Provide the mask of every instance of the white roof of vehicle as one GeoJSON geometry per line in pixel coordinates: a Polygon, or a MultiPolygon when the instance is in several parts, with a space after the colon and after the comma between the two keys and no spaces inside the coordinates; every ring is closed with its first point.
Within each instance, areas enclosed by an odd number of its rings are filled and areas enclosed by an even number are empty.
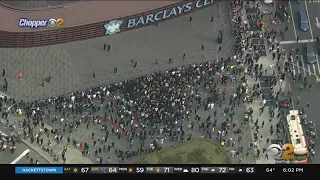
{"type": "Polygon", "coordinates": [[[298,110],[290,110],[289,113],[289,115],[287,115],[287,120],[289,132],[291,140],[292,145],[293,144],[295,151],[306,151],[307,146],[306,141],[302,127],[298,110]]]}

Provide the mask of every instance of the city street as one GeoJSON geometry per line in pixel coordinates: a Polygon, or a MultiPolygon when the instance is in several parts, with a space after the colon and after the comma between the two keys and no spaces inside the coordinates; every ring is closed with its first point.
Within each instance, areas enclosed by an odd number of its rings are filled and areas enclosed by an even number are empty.
{"type": "MultiPolygon", "coordinates": [[[[293,65],[292,63],[294,73],[298,75],[298,74],[302,73],[303,76],[309,76],[320,75],[320,66],[319,59],[317,56],[316,61],[314,64],[307,63],[305,55],[303,51],[304,45],[304,43],[293,43],[291,44],[283,44],[282,47],[288,52],[292,49],[296,51],[297,47],[299,47],[298,57],[301,59],[302,64],[299,64],[299,61],[296,60],[296,52],[295,52],[294,52],[293,56],[294,60],[293,65]]],[[[318,54],[316,43],[311,43],[315,53],[318,54]]]]}
{"type": "MultiPolygon", "coordinates": [[[[0,151],[0,160],[1,158],[0,164],[29,164],[31,157],[33,160],[34,163],[37,159],[38,160],[40,164],[49,164],[46,160],[42,158],[39,154],[31,149],[26,145],[23,143],[16,143],[16,149],[14,153],[12,154],[8,146],[5,151],[0,151]],[[28,154],[29,152],[29,159],[25,156],[27,152],[28,154]]],[[[5,127],[1,125],[0,126],[0,131],[8,135],[9,133],[5,127]]]]}
{"type": "Polygon", "coordinates": [[[306,4],[308,4],[307,2],[305,3],[304,1],[300,1],[300,3],[296,1],[289,1],[289,6],[291,14],[291,20],[292,28],[289,27],[289,31],[294,31],[294,36],[288,36],[284,39],[287,41],[296,41],[297,37],[300,40],[305,40],[314,39],[313,36],[312,30],[313,26],[310,26],[310,30],[306,31],[302,31],[300,27],[299,19],[299,15],[298,12],[300,11],[304,11],[308,13],[308,9],[306,4]]]}
{"type": "MultiPolygon", "coordinates": [[[[300,107],[304,106],[308,103],[310,103],[310,106],[307,113],[307,118],[308,120],[312,120],[316,125],[319,129],[320,125],[319,112],[320,102],[318,98],[314,98],[320,93],[319,83],[316,83],[315,77],[309,75],[308,79],[309,83],[312,83],[312,87],[311,91],[304,90],[300,91],[299,86],[300,83],[293,83],[291,78],[288,78],[288,83],[290,83],[290,87],[293,92],[294,96],[293,100],[294,102],[294,108],[298,109],[297,108],[297,97],[299,93],[301,102],[300,107]]],[[[320,140],[318,139],[314,139],[316,143],[316,146],[315,151],[318,152],[320,151],[319,144],[320,144],[320,140]]],[[[317,155],[313,157],[313,164],[319,164],[320,162],[320,157],[317,157],[317,155]]],[[[306,136],[308,141],[309,137],[311,136],[306,136]]],[[[317,131],[317,135],[319,138],[319,134],[317,131]]]]}
{"type": "Polygon", "coordinates": [[[284,41],[296,41],[297,37],[300,41],[310,41],[314,40],[317,36],[320,36],[320,23],[318,19],[319,14],[318,13],[318,12],[320,8],[320,1],[307,0],[305,1],[300,1],[300,3],[297,1],[289,1],[289,7],[291,15],[291,21],[288,25],[288,29],[289,29],[285,37],[284,41]],[[309,23],[310,29],[307,31],[302,31],[300,27],[298,10],[299,11],[305,11],[307,14],[309,18],[309,23]]]}
{"type": "Polygon", "coordinates": [[[305,3],[306,5],[309,16],[310,27],[312,27],[311,31],[310,31],[313,37],[311,38],[314,39],[318,36],[320,36],[320,23],[318,18],[320,17],[319,11],[320,9],[320,1],[308,1],[305,3]]]}

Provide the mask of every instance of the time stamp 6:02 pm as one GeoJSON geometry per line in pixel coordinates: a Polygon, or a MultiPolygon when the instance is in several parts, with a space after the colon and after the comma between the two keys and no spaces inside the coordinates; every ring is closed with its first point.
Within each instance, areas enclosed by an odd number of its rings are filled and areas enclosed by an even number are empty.
{"type": "Polygon", "coordinates": [[[35,29],[36,28],[50,27],[51,28],[63,28],[65,23],[64,19],[62,18],[60,18],[56,19],[52,18],[48,20],[33,20],[26,18],[21,18],[18,23],[19,27],[27,27],[35,29]]]}
{"type": "MultiPolygon", "coordinates": [[[[304,172],[304,168],[302,167],[283,167],[285,168],[281,168],[283,173],[302,173],[304,172]]],[[[279,168],[269,167],[271,168],[266,168],[266,173],[270,173],[275,172],[277,171],[275,170],[279,168]]]]}

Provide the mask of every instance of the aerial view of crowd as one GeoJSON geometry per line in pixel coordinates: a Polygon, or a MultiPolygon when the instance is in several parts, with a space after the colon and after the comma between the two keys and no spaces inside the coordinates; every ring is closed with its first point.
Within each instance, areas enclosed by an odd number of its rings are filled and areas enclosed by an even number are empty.
{"type": "MultiPolygon", "coordinates": [[[[237,42],[234,56],[211,60],[207,59],[202,62],[151,74],[114,83],[32,102],[19,101],[6,97],[1,98],[2,118],[7,119],[7,126],[11,128],[12,136],[7,142],[2,142],[2,148],[12,147],[19,138],[39,146],[57,162],[66,163],[69,157],[68,150],[72,148],[80,151],[83,157],[87,157],[94,163],[102,164],[115,163],[133,163],[135,157],[146,155],[193,139],[205,138],[214,141],[221,146],[225,147],[234,163],[254,163],[253,159],[257,156],[253,149],[257,138],[248,142],[243,142],[243,136],[247,136],[250,127],[246,126],[250,118],[244,118],[245,111],[253,120],[251,106],[247,112],[246,106],[251,104],[254,99],[260,98],[262,93],[258,81],[251,89],[246,75],[256,76],[256,80],[264,74],[266,68],[258,63],[260,55],[258,49],[251,49],[251,38],[255,35],[248,32],[248,25],[241,19],[242,1],[235,1],[235,25],[234,29],[237,42]],[[14,123],[8,120],[13,117],[14,123]]],[[[261,33],[261,40],[265,35],[261,33]]],[[[278,73],[274,73],[275,78],[278,73]]]]}

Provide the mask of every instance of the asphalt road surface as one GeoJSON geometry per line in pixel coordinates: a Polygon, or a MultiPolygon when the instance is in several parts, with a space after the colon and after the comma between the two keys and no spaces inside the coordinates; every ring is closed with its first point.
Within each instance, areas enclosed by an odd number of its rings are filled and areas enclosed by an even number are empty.
{"type": "MultiPolygon", "coordinates": [[[[293,55],[294,60],[293,65],[292,63],[294,73],[298,75],[300,73],[304,76],[311,76],[320,75],[320,64],[318,55],[316,58],[316,62],[313,64],[307,63],[305,55],[303,51],[304,45],[306,43],[292,43],[290,44],[283,44],[282,47],[286,49],[286,52],[289,52],[291,48],[292,49],[295,51],[293,55]],[[299,59],[300,61],[301,59],[302,64],[299,64],[299,61],[296,60],[296,55],[298,55],[299,59]],[[296,51],[297,47],[299,47],[299,51],[297,54],[296,51]]],[[[317,54],[319,54],[316,43],[309,43],[307,44],[312,44],[313,49],[314,47],[314,52],[317,54]]]]}
{"type": "Polygon", "coordinates": [[[313,39],[320,35],[320,24],[318,17],[319,19],[320,15],[319,13],[320,7],[320,1],[313,1],[307,0],[305,4],[306,6],[309,17],[311,27],[312,27],[311,31],[310,31],[313,37],[313,39]],[[317,20],[318,19],[318,22],[317,20]]]}
{"type": "MultiPolygon", "coordinates": [[[[46,160],[41,157],[38,153],[34,151],[26,145],[23,143],[16,143],[16,149],[14,153],[11,153],[11,152],[8,146],[5,151],[0,151],[0,160],[1,158],[0,164],[9,164],[13,162],[14,161],[16,161],[15,165],[16,164],[29,164],[31,157],[33,160],[34,163],[37,159],[38,160],[40,164],[49,164],[46,160]],[[29,151],[29,160],[26,156],[22,155],[25,151],[29,151]]],[[[8,135],[9,134],[8,130],[4,126],[0,125],[0,131],[8,135]]]]}
{"type": "MultiPolygon", "coordinates": [[[[302,31],[300,28],[299,20],[299,16],[298,11],[303,11],[308,12],[306,4],[302,0],[299,4],[297,1],[291,1],[289,2],[289,6],[291,13],[291,21],[295,37],[289,37],[291,41],[292,40],[296,40],[298,36],[299,41],[300,40],[304,40],[313,39],[312,34],[312,27],[310,27],[310,30],[306,31],[302,31]]],[[[290,27],[289,29],[291,29],[290,27]]]]}
{"type": "Polygon", "coordinates": [[[289,10],[291,15],[291,19],[290,23],[282,23],[282,25],[277,25],[282,28],[284,28],[287,24],[289,29],[285,37],[284,41],[296,41],[298,37],[299,41],[310,41],[314,39],[318,36],[320,36],[320,24],[317,23],[317,19],[319,15],[318,10],[319,12],[320,6],[320,1],[307,0],[303,1],[300,1],[300,3],[297,1],[289,1],[289,10]],[[305,11],[307,14],[309,18],[309,23],[310,29],[307,31],[302,31],[300,28],[298,11],[305,11]]]}
{"type": "MultiPolygon", "coordinates": [[[[300,97],[301,103],[300,107],[304,106],[308,103],[310,103],[310,107],[308,110],[307,114],[307,118],[308,120],[312,120],[315,124],[318,131],[320,130],[320,126],[319,111],[320,103],[319,98],[315,98],[320,94],[320,84],[316,82],[315,77],[309,76],[308,79],[309,83],[313,83],[311,91],[303,90],[300,91],[299,86],[300,83],[293,83],[289,77],[289,81],[290,87],[294,94],[294,99],[293,97],[294,104],[294,108],[297,108],[297,103],[296,105],[297,99],[297,95],[300,94],[300,97]]],[[[320,140],[315,138],[311,138],[316,142],[316,146],[315,151],[318,152],[320,151],[319,143],[320,145],[320,140]]],[[[319,164],[320,162],[320,157],[316,154],[313,158],[313,164],[319,164]]],[[[308,141],[311,137],[310,136],[306,136],[308,141]]],[[[319,132],[317,132],[317,136],[320,137],[320,136],[319,132]]]]}

